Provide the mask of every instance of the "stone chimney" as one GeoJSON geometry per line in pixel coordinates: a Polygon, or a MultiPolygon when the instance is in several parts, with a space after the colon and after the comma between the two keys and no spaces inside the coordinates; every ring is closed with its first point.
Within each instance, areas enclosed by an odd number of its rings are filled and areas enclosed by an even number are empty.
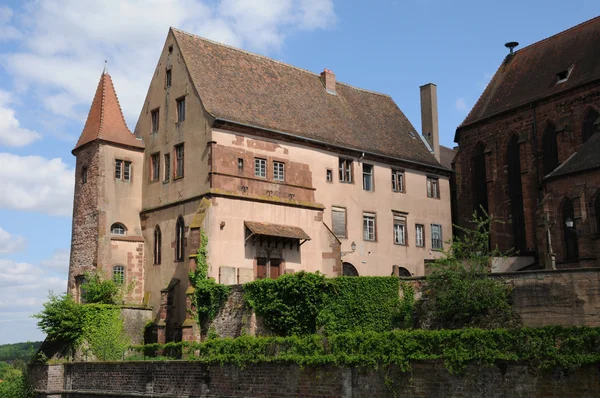
{"type": "Polygon", "coordinates": [[[331,94],[336,94],[336,82],[335,75],[331,70],[325,69],[324,70],[321,74],[320,74],[322,82],[325,87],[327,92],[331,94]]]}
{"type": "Polygon", "coordinates": [[[422,130],[422,134],[429,144],[434,153],[436,159],[440,161],[439,135],[438,122],[437,95],[437,88],[435,84],[429,83],[420,87],[421,108],[422,130]]]}

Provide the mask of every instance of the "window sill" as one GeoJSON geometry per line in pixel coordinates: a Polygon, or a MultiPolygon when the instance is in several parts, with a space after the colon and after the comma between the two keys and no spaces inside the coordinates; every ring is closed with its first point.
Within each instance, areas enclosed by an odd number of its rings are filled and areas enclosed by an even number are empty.
{"type": "Polygon", "coordinates": [[[407,193],[403,190],[391,190],[395,193],[407,193]]]}
{"type": "Polygon", "coordinates": [[[174,181],[180,180],[184,178],[184,176],[179,176],[181,177],[174,177],[173,180],[174,181]]]}
{"type": "Polygon", "coordinates": [[[171,181],[169,180],[163,180],[162,184],[163,182],[163,186],[164,185],[169,183],[171,181]]]}
{"type": "Polygon", "coordinates": [[[394,242],[394,245],[397,246],[408,247],[408,245],[404,243],[398,243],[394,242]]]}

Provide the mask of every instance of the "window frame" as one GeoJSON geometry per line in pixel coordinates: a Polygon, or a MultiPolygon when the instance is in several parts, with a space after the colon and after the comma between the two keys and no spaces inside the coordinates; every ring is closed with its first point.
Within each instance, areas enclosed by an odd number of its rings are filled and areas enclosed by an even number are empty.
{"type": "Polygon", "coordinates": [[[82,166],[81,171],[81,184],[86,184],[88,180],[88,167],[86,166],[82,166]]]}
{"type": "Polygon", "coordinates": [[[377,240],[377,223],[376,221],[377,217],[375,212],[363,212],[363,241],[376,242],[377,240]],[[369,231],[369,223],[372,219],[372,239],[369,231]]]}
{"type": "Polygon", "coordinates": [[[443,250],[443,236],[442,225],[440,224],[431,224],[431,228],[430,232],[431,236],[431,248],[432,250],[439,251],[443,250]],[[434,237],[434,227],[438,227],[439,229],[439,238],[437,241],[434,237]],[[439,240],[439,247],[435,247],[438,245],[434,244],[439,240]]]}
{"type": "Polygon", "coordinates": [[[393,212],[393,240],[395,245],[408,246],[407,227],[407,219],[406,215],[398,212],[393,212]],[[396,227],[402,227],[398,229],[403,230],[402,235],[402,239],[399,241],[397,238],[396,227]]]}
{"type": "MultiPolygon", "coordinates": [[[[331,210],[332,222],[332,231],[334,235],[338,238],[346,238],[348,237],[347,216],[347,211],[346,207],[338,206],[332,206],[331,210]],[[339,236],[336,232],[335,227],[334,216],[334,212],[341,213],[343,213],[344,217],[344,234],[339,236]]],[[[339,232],[341,231],[336,231],[339,232]]]]}
{"type": "Polygon", "coordinates": [[[243,173],[244,171],[244,159],[242,158],[238,158],[238,163],[237,165],[238,169],[238,173],[243,173]]]}
{"type": "Polygon", "coordinates": [[[170,67],[165,69],[165,88],[170,88],[172,85],[172,68],[170,67]]]}
{"type": "Polygon", "coordinates": [[[326,182],[329,183],[333,183],[333,170],[329,168],[327,168],[326,171],[326,182]]]}
{"type": "Polygon", "coordinates": [[[177,124],[179,124],[185,121],[186,115],[186,96],[183,96],[176,99],[177,124]]]}
{"type": "Polygon", "coordinates": [[[283,182],[285,181],[285,163],[280,161],[273,161],[273,180],[283,182]]]}
{"type": "Polygon", "coordinates": [[[160,180],[160,153],[158,152],[150,155],[150,180],[151,182],[155,182],[160,180]]]}
{"type": "Polygon", "coordinates": [[[405,193],[405,172],[404,170],[392,169],[392,191],[395,192],[401,193],[405,193]],[[398,189],[399,184],[400,185],[400,189],[398,189]],[[399,176],[400,178],[400,183],[399,180],[399,176]]]}
{"type": "Polygon", "coordinates": [[[426,184],[427,196],[428,198],[439,199],[440,199],[440,190],[439,177],[433,176],[427,176],[426,184]]]}
{"type": "Polygon", "coordinates": [[[415,246],[418,247],[425,247],[425,234],[424,225],[422,224],[415,224],[415,246]],[[420,242],[419,239],[419,228],[421,231],[420,242]]]}
{"type": "Polygon", "coordinates": [[[170,160],[170,153],[165,153],[164,156],[165,167],[164,168],[163,183],[168,183],[170,180],[171,167],[170,160]]]}
{"type": "Polygon", "coordinates": [[[131,181],[132,173],[132,162],[130,161],[126,161],[126,159],[123,163],[123,181],[129,182],[131,181]]]}
{"type": "Polygon", "coordinates": [[[124,161],[121,159],[115,159],[115,169],[114,176],[116,180],[122,180],[123,172],[123,165],[124,161]]]}
{"type": "Polygon", "coordinates": [[[153,264],[155,265],[159,265],[161,264],[162,256],[162,233],[160,228],[157,224],[154,231],[154,236],[153,259],[153,264]]]}
{"type": "Polygon", "coordinates": [[[111,225],[110,230],[110,234],[116,236],[126,236],[127,234],[127,229],[125,225],[123,223],[119,222],[115,222],[111,225]],[[122,233],[116,232],[112,232],[117,229],[124,231],[122,233]]]}
{"type": "Polygon", "coordinates": [[[175,240],[175,262],[180,262],[184,261],[185,243],[185,223],[183,217],[180,215],[177,219],[176,223],[175,240]]]}
{"type": "Polygon", "coordinates": [[[369,192],[373,192],[375,191],[374,186],[374,165],[366,163],[362,164],[363,186],[363,190],[369,192]],[[370,168],[370,171],[366,171],[365,167],[370,168]],[[371,185],[368,188],[370,189],[367,189],[367,185],[371,185]],[[365,183],[368,181],[368,184],[365,183]]]}
{"type": "Polygon", "coordinates": [[[339,158],[338,160],[339,182],[353,184],[354,182],[353,163],[353,159],[347,158],[339,158]]]}
{"type": "Polygon", "coordinates": [[[175,167],[173,179],[180,179],[184,177],[184,157],[185,159],[184,143],[181,143],[174,146],[175,158],[175,167]]]}
{"type": "Polygon", "coordinates": [[[262,178],[266,179],[267,177],[267,160],[268,159],[255,157],[254,160],[254,176],[258,178],[262,178]]]}
{"type": "Polygon", "coordinates": [[[156,108],[151,111],[151,134],[157,134],[160,126],[160,115],[159,108],[156,108]]]}
{"type": "Polygon", "coordinates": [[[114,283],[120,285],[124,285],[126,280],[125,277],[125,267],[121,265],[114,265],[112,271],[112,279],[114,283]],[[118,277],[117,279],[117,275],[121,275],[118,277]]]}

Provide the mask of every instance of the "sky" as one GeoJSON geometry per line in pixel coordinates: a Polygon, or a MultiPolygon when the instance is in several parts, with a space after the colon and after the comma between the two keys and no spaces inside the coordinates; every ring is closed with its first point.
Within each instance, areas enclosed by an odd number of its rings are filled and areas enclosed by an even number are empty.
{"type": "Polygon", "coordinates": [[[81,132],[106,59],[130,130],[134,127],[170,26],[270,57],[318,73],[325,68],[333,70],[338,81],[390,95],[419,132],[420,124],[419,86],[431,82],[437,85],[441,145],[452,146],[455,129],[462,122],[507,53],[504,42],[519,41],[521,48],[600,14],[600,3],[596,0],[526,0],[483,1],[451,0],[159,0],[0,0],[0,344],[44,339],[31,315],[40,311],[49,291],[59,294],[66,290],[71,230],[75,157],[70,154],[81,132]]]}

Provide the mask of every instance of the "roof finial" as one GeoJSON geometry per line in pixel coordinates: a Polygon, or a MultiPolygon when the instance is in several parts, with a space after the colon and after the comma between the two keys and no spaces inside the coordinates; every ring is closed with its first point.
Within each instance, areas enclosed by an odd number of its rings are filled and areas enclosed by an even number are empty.
{"type": "Polygon", "coordinates": [[[105,64],[103,72],[103,76],[105,73],[106,75],[108,71],[107,68],[107,60],[105,60],[105,64]]]}

